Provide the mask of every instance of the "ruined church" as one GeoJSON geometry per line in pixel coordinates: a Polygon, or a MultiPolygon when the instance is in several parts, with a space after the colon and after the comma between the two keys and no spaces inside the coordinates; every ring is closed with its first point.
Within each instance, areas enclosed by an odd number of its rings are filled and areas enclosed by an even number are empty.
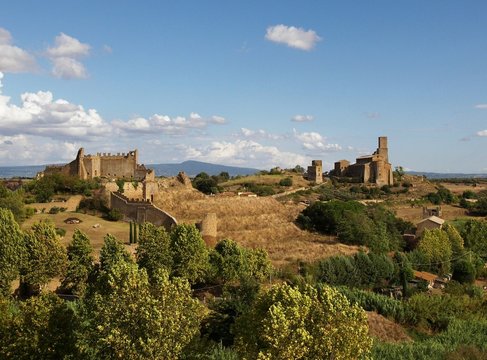
{"type": "Polygon", "coordinates": [[[380,186],[393,184],[393,177],[392,166],[388,158],[388,142],[387,137],[383,136],[378,138],[378,147],[374,154],[358,157],[355,164],[350,164],[350,162],[346,160],[342,160],[335,162],[334,167],[330,175],[338,177],[346,177],[359,182],[376,184],[380,186]]]}

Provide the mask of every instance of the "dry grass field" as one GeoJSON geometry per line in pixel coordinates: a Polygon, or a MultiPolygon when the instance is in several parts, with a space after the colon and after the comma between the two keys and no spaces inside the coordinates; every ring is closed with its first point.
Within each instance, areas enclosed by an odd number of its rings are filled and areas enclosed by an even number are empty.
{"type": "MultiPolygon", "coordinates": [[[[423,219],[423,211],[421,206],[417,206],[413,207],[410,205],[396,205],[391,208],[395,211],[397,216],[405,220],[409,221],[413,223],[417,223],[423,219]]],[[[458,218],[467,217],[467,213],[466,209],[453,205],[449,205],[443,204],[442,206],[441,204],[442,214],[441,218],[448,220],[453,220],[458,218]]],[[[432,206],[431,204],[427,206],[432,206]]]]}
{"type": "MultiPolygon", "coordinates": [[[[97,257],[102,246],[104,237],[108,232],[125,243],[128,243],[129,239],[129,224],[125,222],[113,222],[107,221],[99,217],[80,213],[63,212],[56,214],[37,214],[26,220],[22,225],[23,230],[28,229],[32,226],[33,223],[42,220],[47,219],[53,222],[57,228],[61,228],[66,230],[66,234],[62,239],[62,244],[67,246],[71,240],[75,229],[79,229],[87,234],[94,249],[97,257]],[[71,217],[75,217],[81,220],[82,222],[78,224],[67,224],[63,221],[71,217]],[[94,227],[97,223],[100,227],[94,227]]],[[[130,248],[127,244],[128,250],[130,248]]]]}
{"type": "Polygon", "coordinates": [[[302,174],[295,173],[291,172],[286,172],[282,174],[270,175],[256,175],[248,176],[230,180],[219,184],[221,186],[227,191],[234,191],[239,188],[246,183],[253,183],[261,185],[277,185],[283,178],[291,177],[293,182],[292,186],[285,190],[290,190],[296,188],[305,187],[310,185],[310,182],[308,180],[304,179],[302,174]]]}
{"type": "Polygon", "coordinates": [[[169,189],[163,195],[156,199],[156,205],[173,215],[179,222],[188,223],[196,223],[200,221],[209,213],[216,213],[218,220],[218,239],[231,238],[246,247],[265,249],[276,266],[281,266],[285,264],[299,260],[311,261],[321,258],[339,254],[352,254],[358,251],[358,247],[337,243],[333,237],[316,234],[303,231],[293,223],[302,207],[292,204],[283,204],[270,197],[259,197],[255,198],[206,196],[190,188],[180,188],[178,189],[169,189]]]}
{"type": "Polygon", "coordinates": [[[385,342],[400,342],[411,341],[412,339],[408,336],[403,327],[384,317],[380,315],[375,312],[368,312],[367,313],[369,329],[369,334],[373,337],[385,342]]]}

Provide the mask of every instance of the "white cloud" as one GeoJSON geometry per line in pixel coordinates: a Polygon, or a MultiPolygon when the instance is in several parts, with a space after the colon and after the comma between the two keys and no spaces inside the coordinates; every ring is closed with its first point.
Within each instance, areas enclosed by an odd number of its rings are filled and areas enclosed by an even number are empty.
{"type": "Polygon", "coordinates": [[[12,38],[10,32],[3,28],[0,28],[0,72],[18,73],[35,71],[37,67],[35,58],[26,51],[16,46],[12,45],[12,38]]]}
{"type": "Polygon", "coordinates": [[[294,136],[295,138],[302,143],[303,148],[307,150],[314,151],[321,153],[330,152],[334,152],[342,150],[341,146],[337,144],[330,144],[326,142],[326,138],[320,134],[316,132],[307,132],[299,133],[293,128],[294,136]]]}
{"type": "Polygon", "coordinates": [[[478,104],[474,106],[474,108],[479,109],[487,109],[487,104],[478,104]]]}
{"type": "Polygon", "coordinates": [[[55,47],[50,47],[46,50],[46,54],[53,64],[52,74],[56,77],[66,79],[82,79],[87,77],[87,71],[84,65],[79,60],[80,58],[88,56],[91,48],[89,44],[82,43],[77,39],[63,33],[62,33],[55,38],[55,47]]]}
{"type": "Polygon", "coordinates": [[[64,141],[58,142],[52,142],[46,143],[45,139],[41,137],[20,134],[12,136],[0,136],[0,157],[2,160],[2,165],[36,165],[54,163],[62,161],[67,162],[72,160],[76,155],[76,153],[80,146],[78,143],[64,141]]]}
{"type": "Polygon", "coordinates": [[[57,58],[53,58],[52,61],[53,65],[52,74],[56,77],[66,79],[82,79],[87,77],[87,73],[86,69],[82,63],[75,59],[66,57],[61,57],[57,58]]]}
{"type": "Polygon", "coordinates": [[[259,168],[270,168],[275,166],[288,167],[293,167],[297,164],[306,164],[308,159],[302,155],[279,150],[276,146],[266,146],[252,140],[243,140],[239,139],[234,142],[220,141],[214,141],[208,146],[200,148],[189,146],[185,146],[185,155],[186,159],[193,159],[202,160],[215,163],[223,163],[233,165],[240,165],[253,166],[259,168]]]}
{"type": "Polygon", "coordinates": [[[267,29],[265,37],[267,40],[272,41],[278,43],[285,44],[290,47],[295,48],[302,50],[308,51],[312,49],[318,41],[322,39],[312,30],[305,30],[301,28],[297,28],[293,26],[288,26],[281,24],[280,25],[270,26],[267,29]]]}
{"type": "Polygon", "coordinates": [[[301,115],[300,114],[293,116],[291,119],[291,121],[296,122],[309,122],[314,120],[314,117],[311,115],[301,115]]]}
{"type": "Polygon", "coordinates": [[[114,51],[113,50],[110,46],[105,44],[104,46],[103,44],[103,51],[108,54],[110,54],[114,51]]]}
{"type": "Polygon", "coordinates": [[[9,135],[28,134],[57,139],[61,139],[68,138],[89,140],[105,134],[111,130],[107,124],[94,109],[85,110],[83,106],[70,103],[65,100],[61,99],[54,100],[52,92],[46,91],[47,92],[40,91],[36,93],[25,93],[21,95],[21,106],[14,105],[10,101],[10,97],[4,96],[1,92],[1,81],[2,77],[0,74],[0,132],[9,135]]]}
{"type": "Polygon", "coordinates": [[[210,122],[214,124],[226,124],[227,122],[227,121],[224,117],[215,115],[210,118],[210,122]]]}
{"type": "Polygon", "coordinates": [[[61,32],[55,39],[55,47],[49,47],[46,52],[48,57],[52,58],[63,57],[77,58],[82,57],[89,55],[90,49],[90,45],[82,43],[77,39],[61,32]]]}
{"type": "Polygon", "coordinates": [[[481,130],[483,131],[478,131],[477,134],[478,136],[483,137],[487,137],[487,130],[481,130]]]}
{"type": "Polygon", "coordinates": [[[282,138],[282,136],[274,134],[269,133],[262,129],[254,130],[253,130],[246,128],[241,128],[240,131],[240,135],[242,135],[247,138],[253,138],[255,139],[262,138],[274,140],[277,140],[282,138]]]}
{"type": "Polygon", "coordinates": [[[117,120],[112,121],[112,126],[124,132],[159,133],[173,135],[179,135],[184,134],[191,130],[200,130],[205,128],[210,124],[225,124],[225,118],[218,116],[213,116],[208,119],[204,118],[197,113],[193,112],[187,117],[179,116],[172,118],[170,116],[166,115],[155,114],[148,118],[148,119],[141,117],[134,118],[127,121],[117,120]]]}

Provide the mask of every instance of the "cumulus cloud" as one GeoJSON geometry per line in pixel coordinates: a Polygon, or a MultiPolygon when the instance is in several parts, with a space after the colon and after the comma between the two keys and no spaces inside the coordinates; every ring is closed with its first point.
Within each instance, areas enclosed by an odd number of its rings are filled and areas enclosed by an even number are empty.
{"type": "Polygon", "coordinates": [[[44,139],[40,137],[20,134],[21,135],[5,136],[0,135],[0,156],[3,165],[22,165],[45,164],[53,163],[62,161],[66,162],[70,161],[75,157],[80,145],[76,143],[64,141],[60,142],[52,142],[46,143],[44,139]]]}
{"type": "Polygon", "coordinates": [[[478,131],[477,134],[477,136],[483,137],[487,137],[487,130],[481,130],[483,131],[478,131]]]}
{"type": "Polygon", "coordinates": [[[200,148],[196,148],[192,146],[185,146],[185,155],[186,159],[191,159],[202,160],[215,163],[222,163],[234,165],[241,165],[243,164],[260,168],[268,168],[276,166],[287,167],[293,167],[297,164],[306,164],[308,159],[305,156],[281,150],[274,146],[266,146],[252,140],[245,140],[239,139],[234,142],[220,141],[213,141],[210,145],[200,148]]]}
{"type": "Polygon", "coordinates": [[[270,26],[267,29],[265,37],[267,40],[281,44],[285,44],[290,47],[306,51],[313,49],[316,43],[321,40],[314,30],[305,30],[301,28],[297,28],[293,26],[288,26],[281,24],[280,25],[270,26]]]}
{"type": "Polygon", "coordinates": [[[76,139],[83,139],[87,140],[101,136],[110,131],[109,126],[94,109],[85,110],[83,106],[70,103],[68,101],[61,99],[54,100],[52,92],[46,91],[40,91],[36,93],[32,93],[26,92],[21,95],[21,106],[14,105],[10,101],[10,97],[4,96],[1,92],[1,83],[2,75],[0,75],[0,131],[4,134],[12,135],[23,134],[28,134],[61,139],[67,138],[76,139]]]}
{"type": "Polygon", "coordinates": [[[138,117],[131,119],[127,121],[117,120],[112,121],[112,126],[121,131],[128,132],[155,133],[159,133],[173,135],[178,135],[186,133],[192,129],[204,129],[210,124],[225,124],[226,122],[225,118],[218,116],[213,116],[207,119],[204,118],[197,113],[193,112],[187,117],[180,116],[172,117],[165,115],[155,114],[148,118],[138,117]]]}
{"type": "Polygon", "coordinates": [[[68,35],[62,33],[55,38],[55,46],[49,47],[46,51],[46,55],[51,61],[53,65],[52,74],[56,77],[66,79],[82,79],[87,77],[87,72],[85,66],[80,61],[80,59],[89,55],[91,47],[88,44],[82,43],[77,39],[68,35]]]}
{"type": "Polygon", "coordinates": [[[487,109],[487,104],[478,104],[474,106],[474,108],[479,109],[487,109]]]}
{"type": "Polygon", "coordinates": [[[35,58],[26,51],[16,46],[12,45],[12,38],[10,32],[3,28],[0,28],[0,72],[18,73],[36,71],[37,65],[35,58]]]}
{"type": "Polygon", "coordinates": [[[291,121],[296,122],[309,122],[314,120],[314,117],[311,115],[303,115],[297,114],[291,118],[291,121]]]}
{"type": "Polygon", "coordinates": [[[263,138],[275,140],[282,138],[281,136],[274,134],[269,133],[262,129],[254,130],[253,130],[246,128],[241,128],[240,131],[240,135],[242,135],[247,138],[252,138],[256,139],[259,138],[263,138]]]}
{"type": "Polygon", "coordinates": [[[294,136],[295,138],[302,143],[303,148],[307,149],[307,150],[319,152],[319,153],[334,152],[342,150],[341,146],[337,144],[331,144],[326,142],[326,138],[320,134],[316,132],[307,132],[299,133],[293,128],[294,136]]]}

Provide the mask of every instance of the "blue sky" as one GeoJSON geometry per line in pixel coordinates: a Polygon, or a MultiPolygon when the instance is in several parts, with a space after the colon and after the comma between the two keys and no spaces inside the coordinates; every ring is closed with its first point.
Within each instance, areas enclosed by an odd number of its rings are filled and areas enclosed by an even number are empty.
{"type": "Polygon", "coordinates": [[[487,2],[483,1],[220,1],[32,1],[5,2],[0,13],[0,146],[0,166],[64,162],[73,158],[79,146],[87,152],[124,152],[137,147],[143,163],[179,162],[190,159],[225,164],[263,168],[305,165],[312,159],[323,159],[327,171],[336,160],[354,158],[375,151],[378,136],[388,136],[391,163],[413,170],[447,172],[487,172],[487,2]]]}

